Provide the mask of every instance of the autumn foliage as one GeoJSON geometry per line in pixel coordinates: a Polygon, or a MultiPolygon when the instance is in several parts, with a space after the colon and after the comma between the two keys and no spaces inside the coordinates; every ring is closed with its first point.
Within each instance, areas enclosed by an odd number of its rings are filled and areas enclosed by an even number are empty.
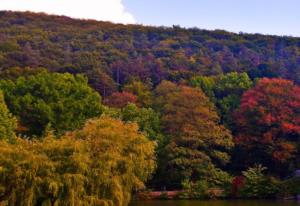
{"type": "Polygon", "coordinates": [[[170,140],[167,145],[163,154],[166,159],[166,170],[168,177],[172,179],[173,183],[177,183],[187,179],[193,181],[208,175],[207,172],[213,170],[217,167],[226,164],[230,158],[227,152],[233,145],[231,133],[223,126],[219,124],[219,117],[214,106],[204,94],[201,90],[185,86],[178,86],[170,82],[163,82],[157,87],[156,92],[158,96],[157,103],[162,109],[162,123],[165,133],[170,136],[170,140]]]}
{"type": "Polygon", "coordinates": [[[104,101],[105,104],[111,107],[118,108],[122,108],[129,104],[130,103],[135,103],[137,101],[137,97],[133,94],[128,92],[116,92],[111,95],[112,96],[107,97],[104,101]]]}
{"type": "Polygon", "coordinates": [[[146,183],[149,188],[193,191],[190,198],[213,197],[213,191],[226,191],[238,197],[266,197],[278,190],[268,189],[273,179],[286,177],[300,166],[300,89],[299,38],[244,34],[236,34],[218,30],[210,31],[195,28],[185,29],[178,26],[160,27],[115,24],[88,20],[77,20],[62,16],[52,16],[27,12],[0,11],[0,205],[87,206],[126,206],[130,201],[132,192],[145,188],[146,183]]]}
{"type": "Polygon", "coordinates": [[[0,205],[28,205],[35,206],[42,205],[49,206],[53,205],[70,206],[127,206],[131,198],[131,191],[143,188],[145,183],[151,176],[151,174],[155,168],[155,159],[154,152],[155,144],[147,139],[144,135],[138,132],[138,128],[136,124],[125,124],[118,120],[105,117],[88,121],[83,129],[72,132],[58,139],[50,136],[40,141],[31,141],[18,138],[14,145],[0,140],[0,205]]]}
{"type": "Polygon", "coordinates": [[[237,127],[237,134],[235,140],[237,144],[250,152],[257,151],[256,156],[256,162],[260,158],[265,158],[264,163],[271,161],[277,163],[284,163],[292,159],[297,153],[296,145],[300,135],[300,87],[296,86],[292,81],[281,79],[272,79],[264,78],[259,80],[255,87],[246,92],[242,97],[241,104],[235,115],[237,127]]]}

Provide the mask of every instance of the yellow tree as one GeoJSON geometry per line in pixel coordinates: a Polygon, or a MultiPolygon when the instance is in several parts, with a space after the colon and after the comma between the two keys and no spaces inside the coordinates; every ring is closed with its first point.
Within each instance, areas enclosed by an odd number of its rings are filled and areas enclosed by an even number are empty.
{"type": "Polygon", "coordinates": [[[137,124],[126,124],[121,121],[106,117],[93,120],[87,122],[84,128],[80,131],[73,133],[76,137],[88,142],[90,148],[92,164],[90,169],[89,176],[91,180],[88,185],[90,194],[99,197],[106,199],[111,199],[118,206],[125,205],[129,203],[132,190],[137,190],[144,187],[144,182],[148,180],[155,168],[155,156],[154,154],[155,144],[147,139],[143,134],[139,133],[137,124]],[[106,187],[106,191],[102,189],[106,187]]]}
{"type": "Polygon", "coordinates": [[[80,130],[67,134],[59,139],[50,136],[41,141],[36,140],[34,141],[18,139],[14,145],[9,144],[0,140],[0,204],[16,205],[25,206],[30,205],[35,206],[39,205],[48,206],[56,205],[65,206],[126,206],[129,202],[133,191],[143,188],[144,184],[150,177],[155,167],[155,156],[154,154],[155,144],[150,141],[142,134],[138,132],[138,128],[136,124],[126,124],[118,120],[105,117],[88,121],[84,127],[80,130]]]}
{"type": "Polygon", "coordinates": [[[15,136],[14,131],[16,127],[16,119],[10,114],[8,109],[5,103],[3,95],[1,89],[0,91],[0,140],[12,141],[12,140],[14,137],[15,136]]]}
{"type": "Polygon", "coordinates": [[[132,82],[124,86],[124,91],[133,93],[133,94],[137,96],[137,105],[141,107],[149,107],[152,103],[153,97],[151,91],[151,83],[148,83],[144,84],[143,82],[139,81],[132,81],[132,82]]]}

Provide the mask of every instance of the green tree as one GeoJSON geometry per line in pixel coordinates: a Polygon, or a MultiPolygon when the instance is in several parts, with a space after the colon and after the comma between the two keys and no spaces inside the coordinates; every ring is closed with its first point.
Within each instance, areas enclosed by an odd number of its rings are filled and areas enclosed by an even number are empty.
{"type": "Polygon", "coordinates": [[[233,119],[232,114],[235,109],[237,109],[240,104],[240,100],[243,93],[252,87],[253,83],[247,74],[248,73],[241,73],[233,72],[225,75],[222,75],[216,83],[214,90],[215,95],[217,99],[217,103],[216,105],[222,118],[222,122],[227,126],[232,129],[233,127],[233,119]]]}
{"type": "Polygon", "coordinates": [[[193,87],[197,87],[201,88],[201,90],[205,93],[207,97],[209,97],[211,101],[215,103],[216,99],[214,92],[214,90],[216,82],[216,77],[210,76],[195,76],[189,80],[189,85],[193,87]]]}
{"type": "Polygon", "coordinates": [[[14,131],[16,128],[16,120],[10,113],[7,107],[1,90],[0,91],[0,140],[5,140],[11,142],[13,139],[15,135],[14,131]]]}
{"type": "Polygon", "coordinates": [[[11,112],[20,119],[20,124],[28,130],[21,133],[29,136],[33,135],[42,136],[47,129],[52,129],[59,134],[65,131],[76,129],[82,125],[86,119],[97,116],[101,114],[101,99],[97,92],[90,88],[87,83],[87,79],[80,75],[76,75],[41,72],[36,75],[32,75],[27,77],[19,77],[16,81],[6,80],[0,80],[0,88],[2,88],[5,93],[5,99],[7,100],[7,104],[11,112]]]}
{"type": "Polygon", "coordinates": [[[163,138],[161,131],[161,127],[159,115],[153,109],[149,108],[139,108],[134,104],[129,104],[121,110],[121,117],[123,121],[128,122],[136,122],[139,126],[140,130],[146,133],[148,137],[152,140],[154,140],[162,144],[163,138]]]}
{"type": "Polygon", "coordinates": [[[228,127],[232,130],[234,126],[233,123],[232,114],[235,109],[239,107],[241,97],[243,93],[252,87],[253,83],[252,81],[246,73],[241,73],[233,72],[224,75],[208,77],[204,76],[197,76],[190,79],[189,84],[194,87],[198,87],[202,89],[202,90],[210,99],[216,106],[222,122],[228,127]]]}

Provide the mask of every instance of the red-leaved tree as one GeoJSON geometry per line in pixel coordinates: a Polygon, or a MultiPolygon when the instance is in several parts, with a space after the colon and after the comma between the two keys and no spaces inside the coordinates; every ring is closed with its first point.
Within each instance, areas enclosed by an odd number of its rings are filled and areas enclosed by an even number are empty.
{"type": "Polygon", "coordinates": [[[134,94],[127,92],[115,92],[110,96],[105,99],[104,102],[105,105],[116,108],[122,108],[126,106],[127,104],[132,103],[136,103],[137,99],[137,98],[134,94]]]}
{"type": "Polygon", "coordinates": [[[235,113],[235,119],[237,128],[235,142],[239,146],[245,151],[246,156],[246,162],[250,164],[257,163],[261,163],[275,170],[278,165],[282,166],[285,164],[291,166],[292,159],[294,159],[297,155],[297,142],[299,142],[300,132],[300,87],[297,86],[291,81],[283,79],[275,79],[263,78],[257,82],[256,86],[244,93],[240,106],[235,113]]]}

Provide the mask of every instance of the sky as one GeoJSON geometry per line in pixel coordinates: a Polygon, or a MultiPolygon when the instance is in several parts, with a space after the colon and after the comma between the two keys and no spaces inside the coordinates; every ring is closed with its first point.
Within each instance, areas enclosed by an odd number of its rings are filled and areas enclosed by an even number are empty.
{"type": "Polygon", "coordinates": [[[296,36],[300,37],[300,0],[0,0],[0,10],[10,10],[44,12],[51,14],[55,14],[64,15],[77,18],[102,20],[130,24],[134,23],[147,25],[166,26],[179,25],[183,27],[196,27],[209,30],[220,29],[235,32],[258,33],[280,35],[296,36]]]}
{"type": "Polygon", "coordinates": [[[116,22],[121,23],[136,23],[133,15],[126,11],[125,7],[122,0],[0,0],[0,10],[26,11],[40,12],[44,12],[50,14],[65,15],[71,17],[85,19],[92,19],[108,21],[116,22]]]}

